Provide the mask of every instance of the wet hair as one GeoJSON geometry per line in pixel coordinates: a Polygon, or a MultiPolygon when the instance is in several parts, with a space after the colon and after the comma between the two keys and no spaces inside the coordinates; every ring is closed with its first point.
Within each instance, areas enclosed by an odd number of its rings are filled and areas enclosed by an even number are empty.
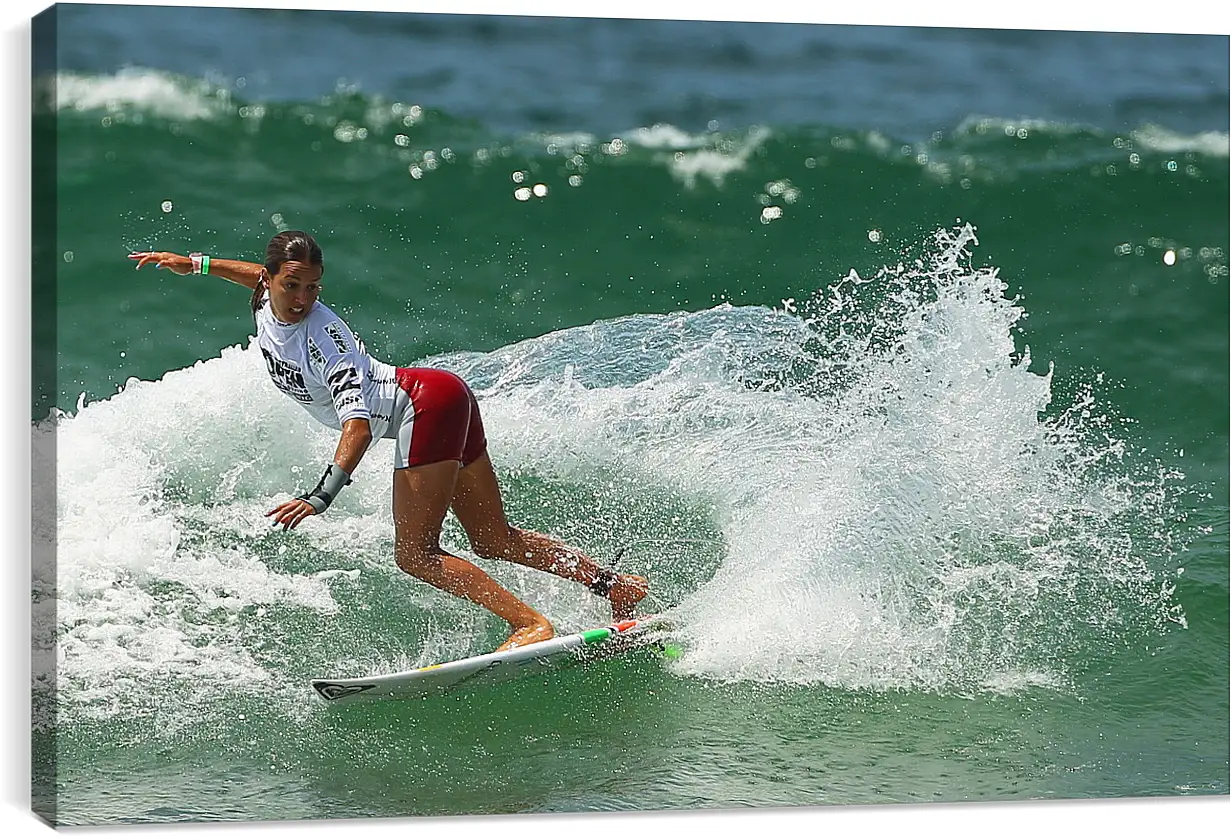
{"type": "MultiPolygon", "coordinates": [[[[303,231],[284,231],[274,236],[267,245],[264,266],[269,277],[275,276],[286,262],[298,262],[324,269],[322,250],[312,236],[303,231]]],[[[259,310],[266,281],[263,277],[256,283],[251,300],[251,307],[254,314],[259,310]]]]}

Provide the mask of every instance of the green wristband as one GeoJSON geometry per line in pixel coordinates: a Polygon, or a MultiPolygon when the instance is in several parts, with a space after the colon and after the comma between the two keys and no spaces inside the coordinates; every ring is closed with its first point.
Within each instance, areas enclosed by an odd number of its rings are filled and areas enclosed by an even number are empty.
{"type": "Polygon", "coordinates": [[[202,257],[201,274],[209,274],[209,270],[210,258],[208,255],[203,255],[202,257]]]}

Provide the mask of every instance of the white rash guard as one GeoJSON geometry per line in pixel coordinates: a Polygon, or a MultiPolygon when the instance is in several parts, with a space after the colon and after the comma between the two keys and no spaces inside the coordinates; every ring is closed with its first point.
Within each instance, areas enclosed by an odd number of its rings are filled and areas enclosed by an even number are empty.
{"type": "Polygon", "coordinates": [[[257,339],[273,384],[302,405],[313,418],[332,429],[341,430],[343,423],[354,418],[368,418],[373,441],[384,437],[406,401],[405,394],[398,385],[395,368],[370,356],[361,340],[357,339],[342,319],[319,300],[299,324],[285,324],[273,317],[267,292],[256,314],[257,339]]]}

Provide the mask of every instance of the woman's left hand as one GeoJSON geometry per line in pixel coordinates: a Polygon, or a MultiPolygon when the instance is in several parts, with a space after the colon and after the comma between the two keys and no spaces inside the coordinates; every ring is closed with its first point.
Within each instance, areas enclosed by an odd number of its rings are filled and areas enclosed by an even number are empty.
{"type": "Polygon", "coordinates": [[[266,514],[267,517],[274,516],[272,527],[282,523],[284,530],[292,529],[309,516],[315,514],[315,508],[306,501],[299,499],[294,499],[281,504],[266,514]]]}

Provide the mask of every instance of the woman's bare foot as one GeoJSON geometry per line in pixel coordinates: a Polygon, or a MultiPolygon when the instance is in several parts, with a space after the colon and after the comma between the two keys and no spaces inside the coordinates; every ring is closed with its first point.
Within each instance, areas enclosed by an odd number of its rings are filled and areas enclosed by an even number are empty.
{"type": "Polygon", "coordinates": [[[608,595],[612,605],[613,618],[617,620],[630,619],[636,606],[649,592],[648,580],[641,576],[620,574],[608,595]]]}
{"type": "Polygon", "coordinates": [[[503,651],[551,639],[554,635],[554,629],[550,622],[544,621],[540,623],[533,623],[515,630],[509,637],[496,651],[503,651]]]}

